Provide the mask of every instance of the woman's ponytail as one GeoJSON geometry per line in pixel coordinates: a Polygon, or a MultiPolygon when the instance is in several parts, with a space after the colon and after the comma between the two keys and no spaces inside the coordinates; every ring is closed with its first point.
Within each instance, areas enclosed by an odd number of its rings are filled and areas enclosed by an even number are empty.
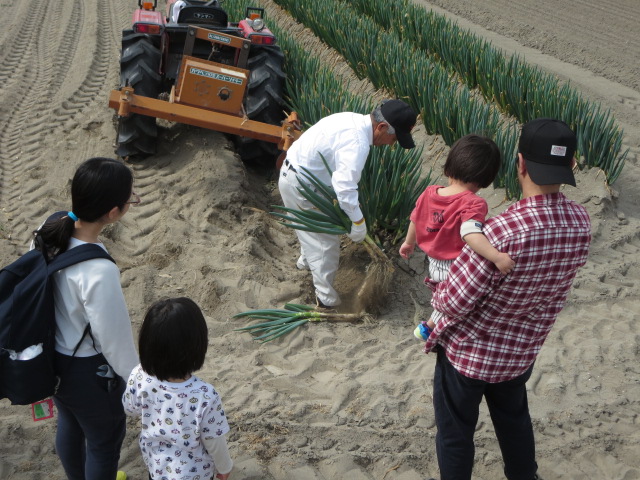
{"type": "Polygon", "coordinates": [[[34,242],[35,248],[44,252],[51,258],[67,250],[70,239],[73,235],[75,222],[67,215],[55,217],[47,220],[40,229],[34,231],[34,242]]]}

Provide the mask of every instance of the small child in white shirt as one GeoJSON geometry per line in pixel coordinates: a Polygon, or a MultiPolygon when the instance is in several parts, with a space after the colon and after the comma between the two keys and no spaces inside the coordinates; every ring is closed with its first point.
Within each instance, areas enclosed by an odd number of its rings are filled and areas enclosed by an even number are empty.
{"type": "Polygon", "coordinates": [[[151,479],[158,480],[228,479],[233,466],[225,437],[229,427],[220,398],[213,386],[191,374],[203,366],[208,344],[208,332],[206,322],[200,308],[190,299],[182,297],[159,301],[152,305],[145,316],[139,335],[139,349],[141,364],[134,368],[130,375],[123,398],[124,409],[128,415],[141,417],[142,427],[139,443],[151,479]]]}

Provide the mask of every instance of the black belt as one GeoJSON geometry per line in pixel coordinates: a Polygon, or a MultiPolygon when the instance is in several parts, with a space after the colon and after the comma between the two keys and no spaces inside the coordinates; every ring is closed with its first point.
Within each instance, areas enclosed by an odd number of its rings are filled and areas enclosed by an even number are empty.
{"type": "Polygon", "coordinates": [[[290,170],[297,174],[297,173],[296,169],[292,166],[288,159],[285,159],[284,164],[290,170]]]}

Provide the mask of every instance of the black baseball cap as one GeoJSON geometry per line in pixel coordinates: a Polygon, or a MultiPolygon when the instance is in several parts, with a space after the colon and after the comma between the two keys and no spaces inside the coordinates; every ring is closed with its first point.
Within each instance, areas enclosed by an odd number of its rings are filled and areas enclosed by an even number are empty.
{"type": "Polygon", "coordinates": [[[397,139],[400,146],[406,149],[414,148],[415,144],[411,135],[411,131],[416,124],[417,114],[411,106],[401,100],[395,99],[383,101],[381,107],[381,112],[386,122],[394,128],[397,139]]]}
{"type": "Polygon", "coordinates": [[[563,184],[576,185],[572,169],[572,165],[577,143],[576,135],[567,124],[559,120],[548,118],[539,118],[526,123],[522,128],[518,150],[524,157],[529,175],[533,182],[538,185],[563,184]]]}

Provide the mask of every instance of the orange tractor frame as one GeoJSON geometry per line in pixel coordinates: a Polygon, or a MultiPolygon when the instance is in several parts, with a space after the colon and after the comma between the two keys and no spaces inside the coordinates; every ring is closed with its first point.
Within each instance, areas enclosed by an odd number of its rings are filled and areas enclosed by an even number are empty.
{"type": "MultiPolygon", "coordinates": [[[[276,144],[279,151],[286,151],[301,134],[300,122],[295,112],[290,113],[279,126],[249,119],[244,110],[244,102],[251,71],[245,68],[252,43],[249,39],[198,26],[190,25],[188,29],[176,80],[169,94],[154,98],[137,94],[132,86],[124,86],[119,90],[112,90],[109,99],[109,107],[115,109],[120,121],[134,114],[164,119],[174,122],[183,123],[276,144]],[[210,42],[212,51],[219,49],[235,49],[234,64],[221,63],[191,56],[196,42],[201,46],[203,42],[210,42]]],[[[246,20],[251,24],[252,20],[251,15],[246,20]]],[[[140,10],[142,16],[147,10],[140,10]]],[[[140,24],[144,17],[139,17],[140,24]]]]}

